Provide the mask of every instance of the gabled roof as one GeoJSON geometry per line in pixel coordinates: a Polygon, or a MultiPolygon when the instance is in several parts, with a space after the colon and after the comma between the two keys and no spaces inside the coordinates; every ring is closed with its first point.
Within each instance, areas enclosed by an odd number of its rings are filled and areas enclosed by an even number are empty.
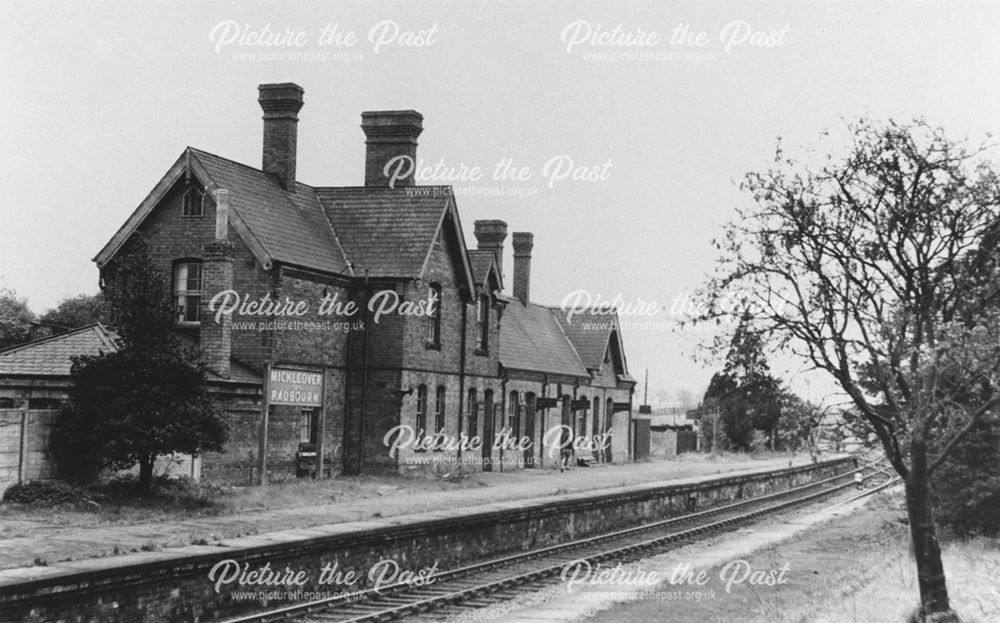
{"type": "Polygon", "coordinates": [[[552,310],[546,307],[530,303],[525,306],[518,298],[502,297],[507,304],[503,316],[502,335],[500,341],[500,363],[504,368],[582,377],[590,377],[589,373],[557,321],[552,310]]]}
{"type": "MultiPolygon", "coordinates": [[[[607,351],[612,348],[611,339],[618,341],[618,353],[624,352],[620,342],[620,329],[616,312],[602,313],[589,309],[582,311],[573,310],[572,317],[562,308],[552,307],[553,312],[561,327],[572,343],[586,367],[591,370],[599,370],[603,365],[607,351]]],[[[627,368],[622,360],[622,370],[627,374],[627,368]]]]}
{"type": "Polygon", "coordinates": [[[0,374],[6,375],[69,376],[72,364],[71,357],[78,355],[96,356],[103,352],[113,352],[117,350],[117,335],[98,322],[85,327],[19,345],[0,351],[0,374]]]}
{"type": "Polygon", "coordinates": [[[321,207],[313,189],[301,183],[288,192],[272,177],[257,169],[189,147],[94,259],[100,267],[106,264],[152,212],[170,189],[183,175],[192,174],[209,193],[219,189],[228,189],[230,199],[230,223],[264,267],[268,268],[276,261],[331,273],[349,272],[349,264],[329,222],[323,216],[321,207]]]}
{"type": "Polygon", "coordinates": [[[456,245],[467,288],[473,292],[472,273],[453,197],[449,187],[423,186],[404,188],[359,187],[327,188],[316,188],[315,192],[342,244],[346,255],[352,263],[355,275],[361,275],[365,269],[370,277],[423,277],[435,240],[440,236],[449,238],[456,245]],[[444,227],[449,216],[453,219],[454,228],[444,227]]]}
{"type": "Polygon", "coordinates": [[[366,187],[316,188],[300,183],[288,191],[271,176],[258,169],[189,147],[94,259],[102,267],[114,256],[183,175],[193,175],[209,193],[221,188],[229,191],[230,224],[264,267],[269,269],[275,261],[328,273],[360,276],[364,270],[372,277],[417,278],[424,275],[435,241],[440,235],[455,244],[455,256],[459,262],[460,280],[470,292],[474,291],[473,277],[453,195],[449,187],[387,188],[366,187]]]}
{"type": "Polygon", "coordinates": [[[272,260],[326,272],[339,273],[348,271],[348,262],[329,222],[324,217],[321,206],[314,190],[305,184],[297,183],[292,191],[287,191],[271,176],[257,169],[189,147],[192,158],[202,165],[210,181],[204,186],[229,189],[230,209],[238,215],[272,260]]]}
{"type": "Polygon", "coordinates": [[[552,310],[557,320],[588,369],[594,371],[599,371],[604,364],[605,357],[609,350],[611,359],[616,365],[618,380],[628,382],[636,382],[628,372],[621,335],[621,331],[617,312],[607,312],[588,309],[581,311],[574,311],[572,317],[564,310],[553,306],[552,310]]]}
{"type": "Polygon", "coordinates": [[[503,290],[501,275],[496,263],[496,254],[491,250],[483,250],[477,249],[468,251],[469,258],[474,280],[476,284],[482,286],[488,291],[494,290],[499,291],[503,290]],[[489,288],[487,284],[491,277],[494,281],[495,288],[489,288]]]}

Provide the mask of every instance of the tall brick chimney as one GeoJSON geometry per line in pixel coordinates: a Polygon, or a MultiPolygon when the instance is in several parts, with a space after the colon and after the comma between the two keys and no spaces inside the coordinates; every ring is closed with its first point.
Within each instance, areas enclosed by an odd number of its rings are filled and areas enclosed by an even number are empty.
{"type": "Polygon", "coordinates": [[[514,252],[513,269],[514,273],[513,280],[513,295],[525,305],[529,303],[530,289],[531,255],[533,247],[533,234],[528,232],[513,232],[512,237],[512,244],[514,252]]]}
{"type": "Polygon", "coordinates": [[[260,84],[258,101],[263,111],[263,147],[262,170],[276,178],[283,187],[290,189],[295,182],[296,168],[297,134],[298,113],[303,105],[303,88],[292,83],[260,84]]]}
{"type": "Polygon", "coordinates": [[[232,314],[224,314],[217,323],[214,314],[208,307],[213,296],[222,291],[231,290],[233,285],[234,247],[228,238],[229,200],[228,190],[220,189],[214,192],[216,207],[216,235],[215,240],[204,245],[202,256],[202,294],[200,308],[200,320],[199,343],[206,366],[224,378],[229,378],[231,371],[232,329],[232,314]]]}
{"type": "Polygon", "coordinates": [[[496,258],[498,268],[502,277],[503,271],[502,267],[503,249],[503,244],[507,234],[507,223],[500,220],[479,220],[474,222],[474,234],[478,242],[478,250],[492,250],[496,258]]]}
{"type": "Polygon", "coordinates": [[[410,109],[402,111],[371,111],[362,113],[362,128],[366,137],[365,185],[372,187],[390,187],[406,187],[414,185],[414,174],[417,162],[417,139],[422,131],[423,115],[410,109]],[[387,164],[390,168],[389,175],[385,175],[387,164]]]}

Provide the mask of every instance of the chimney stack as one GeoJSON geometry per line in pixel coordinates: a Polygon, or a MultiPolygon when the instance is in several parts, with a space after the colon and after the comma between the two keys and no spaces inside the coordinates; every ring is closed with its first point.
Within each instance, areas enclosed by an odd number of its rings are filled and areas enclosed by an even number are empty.
{"type": "Polygon", "coordinates": [[[286,189],[292,189],[295,182],[296,168],[297,133],[298,113],[303,105],[303,88],[292,83],[260,84],[258,101],[263,111],[264,124],[262,170],[271,175],[286,189]]]}
{"type": "Polygon", "coordinates": [[[513,295],[525,305],[529,303],[530,289],[531,255],[533,247],[533,234],[528,232],[513,232],[512,237],[512,244],[514,251],[514,260],[513,295]]]}
{"type": "Polygon", "coordinates": [[[494,252],[499,272],[503,275],[502,261],[503,257],[503,244],[507,234],[507,223],[500,220],[479,220],[474,222],[474,234],[478,242],[478,250],[490,250],[494,252]]]}
{"type": "MultiPolygon", "coordinates": [[[[200,306],[200,319],[199,344],[205,365],[224,379],[230,378],[231,369],[232,333],[232,313],[222,314],[216,323],[215,313],[209,309],[210,300],[220,292],[233,289],[233,272],[235,253],[233,244],[224,238],[218,238],[204,245],[202,255],[202,294],[200,306]]],[[[217,194],[217,198],[227,198],[225,194],[217,194]]]]}
{"type": "Polygon", "coordinates": [[[214,191],[216,210],[215,241],[224,241],[228,239],[229,209],[229,193],[228,189],[218,189],[214,191]]]}
{"type": "Polygon", "coordinates": [[[371,111],[362,113],[362,128],[366,137],[365,187],[413,187],[416,164],[417,139],[422,131],[422,114],[412,110],[401,111],[371,111]]]}

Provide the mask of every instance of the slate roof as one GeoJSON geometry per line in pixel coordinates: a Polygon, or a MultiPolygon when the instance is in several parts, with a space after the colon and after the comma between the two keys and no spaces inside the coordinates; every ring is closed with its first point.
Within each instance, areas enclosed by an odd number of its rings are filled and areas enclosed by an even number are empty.
{"type": "Polygon", "coordinates": [[[69,376],[72,364],[71,357],[77,355],[88,355],[95,356],[103,352],[112,352],[116,350],[117,335],[99,323],[15,346],[0,352],[0,374],[8,375],[57,376],[69,376]]]}
{"type": "MultiPolygon", "coordinates": [[[[206,375],[209,382],[232,382],[263,385],[263,376],[257,373],[232,358],[230,360],[230,378],[226,379],[217,374],[213,369],[206,369],[206,375]]],[[[188,334],[178,333],[174,335],[181,343],[189,348],[199,348],[199,342],[188,334]]]]}
{"type": "Polygon", "coordinates": [[[598,314],[589,309],[582,312],[574,312],[571,319],[567,319],[568,313],[560,308],[552,308],[553,313],[586,367],[593,370],[599,369],[603,364],[612,331],[617,325],[617,318],[615,314],[598,314]]]}
{"type": "Polygon", "coordinates": [[[315,193],[353,266],[356,275],[361,275],[366,268],[370,277],[416,276],[420,274],[450,200],[445,187],[420,187],[420,194],[414,194],[413,189],[401,188],[346,187],[342,188],[316,188],[315,193]]]}
{"type": "Polygon", "coordinates": [[[207,372],[207,378],[209,382],[231,382],[261,385],[263,384],[263,376],[253,371],[235,360],[230,360],[230,376],[227,380],[223,378],[210,369],[207,372]]]}
{"type": "MultiPolygon", "coordinates": [[[[484,285],[491,267],[495,264],[495,253],[491,250],[473,250],[469,249],[468,253],[473,274],[473,279],[477,285],[484,285]]],[[[497,278],[499,281],[499,274],[495,271],[497,278]]]]}
{"type": "MultiPolygon", "coordinates": [[[[186,172],[193,172],[210,192],[223,188],[229,191],[230,223],[267,268],[272,260],[328,273],[361,276],[366,268],[371,277],[415,278],[421,275],[443,218],[450,210],[456,226],[448,234],[460,234],[461,229],[450,188],[443,186],[422,186],[415,188],[344,187],[340,188],[312,187],[298,182],[292,190],[286,190],[271,176],[258,169],[189,146],[168,173],[94,259],[101,266],[108,262],[157,205],[164,194],[186,172]]],[[[463,271],[468,287],[472,286],[471,270],[463,258],[463,271]]],[[[456,235],[464,259],[465,241],[456,235]]]]}
{"type": "Polygon", "coordinates": [[[324,218],[322,208],[314,190],[305,184],[297,183],[294,192],[288,192],[271,176],[257,169],[190,147],[190,152],[203,166],[216,187],[229,189],[230,207],[241,217],[257,240],[274,260],[332,273],[346,272],[348,266],[347,259],[330,223],[324,218]]]}
{"type": "MultiPolygon", "coordinates": [[[[80,355],[95,356],[103,352],[113,352],[117,350],[118,335],[100,323],[95,324],[19,345],[0,351],[0,375],[37,376],[48,376],[69,377],[72,364],[71,357],[80,355]]],[[[216,382],[225,381],[258,384],[262,384],[263,377],[235,361],[231,361],[231,379],[223,379],[209,369],[208,374],[209,380],[216,382]]],[[[196,344],[193,340],[182,338],[187,344],[196,344]]]]}
{"type": "Polygon", "coordinates": [[[500,362],[505,368],[583,377],[589,377],[589,373],[557,321],[553,312],[550,308],[530,303],[526,306],[517,298],[503,297],[507,304],[504,311],[500,342],[500,362]]]}

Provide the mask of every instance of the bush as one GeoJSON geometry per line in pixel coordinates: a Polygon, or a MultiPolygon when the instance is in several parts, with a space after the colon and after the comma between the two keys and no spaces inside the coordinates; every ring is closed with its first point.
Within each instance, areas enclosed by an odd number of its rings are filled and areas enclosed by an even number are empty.
{"type": "Polygon", "coordinates": [[[70,504],[94,504],[93,500],[82,489],[61,483],[55,482],[30,482],[8,486],[3,495],[3,501],[45,507],[49,507],[70,504]]]}
{"type": "Polygon", "coordinates": [[[1000,534],[1000,421],[984,421],[969,433],[967,437],[957,445],[932,478],[936,516],[939,522],[958,536],[967,537],[976,535],[993,536],[1000,534]]]}

